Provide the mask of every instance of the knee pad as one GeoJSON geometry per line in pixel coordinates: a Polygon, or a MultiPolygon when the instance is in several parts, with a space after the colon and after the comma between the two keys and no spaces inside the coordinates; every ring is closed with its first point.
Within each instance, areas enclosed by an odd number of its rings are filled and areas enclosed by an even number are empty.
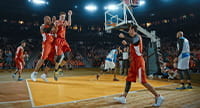
{"type": "Polygon", "coordinates": [[[191,79],[190,75],[189,70],[186,70],[184,71],[186,80],[191,80],[191,79]]]}
{"type": "Polygon", "coordinates": [[[70,53],[72,52],[65,52],[64,55],[64,57],[65,55],[64,60],[68,61],[66,60],[70,60],[70,53]]]}
{"type": "Polygon", "coordinates": [[[178,72],[180,76],[180,80],[183,80],[184,78],[184,74],[182,70],[178,70],[178,72]]]}
{"type": "Polygon", "coordinates": [[[64,56],[65,55],[60,55],[56,57],[56,62],[59,63],[63,60],[64,56]]]}
{"type": "Polygon", "coordinates": [[[45,62],[45,67],[51,67],[51,62],[49,60],[45,60],[44,64],[45,62]]]}

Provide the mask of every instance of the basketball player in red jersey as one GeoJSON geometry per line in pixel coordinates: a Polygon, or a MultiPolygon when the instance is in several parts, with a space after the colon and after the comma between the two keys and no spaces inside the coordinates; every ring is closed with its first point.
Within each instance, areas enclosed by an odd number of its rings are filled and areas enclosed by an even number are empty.
{"type": "Polygon", "coordinates": [[[68,43],[67,43],[65,35],[66,35],[66,28],[67,26],[71,26],[71,20],[72,12],[70,9],[68,12],[68,21],[65,20],[66,17],[66,13],[64,12],[60,12],[59,21],[58,19],[55,23],[56,28],[57,26],[57,34],[56,32],[57,38],[56,36],[55,42],[56,58],[56,62],[54,74],[54,80],[58,81],[58,75],[60,71],[62,71],[61,69],[67,61],[68,59],[69,61],[69,55],[71,51],[71,49],[68,43]]]}
{"type": "MultiPolygon", "coordinates": [[[[44,19],[44,24],[41,25],[40,30],[41,33],[43,38],[42,47],[42,54],[40,59],[37,63],[34,71],[31,75],[31,79],[34,81],[36,81],[37,75],[39,70],[44,63],[45,60],[49,60],[53,61],[54,57],[52,57],[53,53],[55,52],[54,49],[53,43],[54,41],[56,30],[56,28],[52,22],[50,17],[49,16],[45,16],[44,19]]],[[[41,75],[41,78],[45,81],[47,82],[48,81],[47,78],[47,73],[45,70],[45,73],[41,75]]]]}
{"type": "Polygon", "coordinates": [[[143,47],[142,40],[141,36],[137,34],[137,26],[135,25],[131,25],[129,29],[129,36],[125,36],[125,35],[121,33],[119,36],[120,38],[124,38],[125,40],[122,41],[122,44],[125,45],[129,45],[130,51],[130,66],[127,78],[126,79],[126,86],[124,92],[121,97],[115,97],[114,99],[121,103],[126,103],[126,96],[127,96],[129,91],[131,87],[131,82],[136,82],[136,78],[138,77],[139,78],[139,82],[146,88],[155,96],[155,100],[156,100],[155,104],[152,105],[155,106],[160,106],[162,103],[164,99],[161,95],[157,93],[153,87],[147,82],[146,77],[145,66],[145,62],[142,53],[143,47]]]}
{"type": "Polygon", "coordinates": [[[16,72],[12,74],[13,79],[15,79],[17,72],[19,74],[18,78],[18,82],[19,81],[25,80],[21,78],[21,74],[23,69],[25,65],[24,56],[24,47],[26,46],[26,42],[24,41],[22,41],[20,46],[16,48],[18,49],[17,50],[15,56],[15,60],[16,68],[17,68],[16,72]]]}

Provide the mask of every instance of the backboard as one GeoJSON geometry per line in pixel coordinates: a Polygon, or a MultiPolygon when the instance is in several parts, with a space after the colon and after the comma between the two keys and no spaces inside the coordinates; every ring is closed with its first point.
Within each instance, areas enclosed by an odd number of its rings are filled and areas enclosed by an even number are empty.
{"type": "Polygon", "coordinates": [[[118,9],[112,10],[107,10],[105,13],[105,30],[108,31],[112,29],[119,28],[129,23],[136,24],[137,26],[137,23],[133,15],[132,9],[134,8],[132,6],[134,5],[135,1],[139,1],[137,0],[123,0],[122,2],[116,5],[116,8],[118,9]]]}

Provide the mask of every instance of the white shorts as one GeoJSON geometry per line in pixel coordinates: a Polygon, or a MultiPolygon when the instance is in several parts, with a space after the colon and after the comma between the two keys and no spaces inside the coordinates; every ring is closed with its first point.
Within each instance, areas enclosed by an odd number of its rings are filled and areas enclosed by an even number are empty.
{"type": "Polygon", "coordinates": [[[116,68],[115,67],[115,63],[110,61],[105,60],[105,65],[104,69],[107,70],[116,68]]]}
{"type": "Polygon", "coordinates": [[[178,59],[178,69],[183,70],[189,69],[189,66],[190,56],[182,58],[179,56],[178,59]]]}

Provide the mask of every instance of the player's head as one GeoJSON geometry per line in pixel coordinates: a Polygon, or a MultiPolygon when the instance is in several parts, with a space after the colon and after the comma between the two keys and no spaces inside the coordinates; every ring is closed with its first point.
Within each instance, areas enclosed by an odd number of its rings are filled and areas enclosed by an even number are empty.
{"type": "Polygon", "coordinates": [[[116,48],[117,50],[117,54],[122,51],[121,48],[121,46],[117,46],[116,48]]]}
{"type": "Polygon", "coordinates": [[[21,41],[21,46],[24,47],[26,46],[26,41],[24,40],[21,41]]]}
{"type": "Polygon", "coordinates": [[[51,22],[51,18],[49,16],[45,16],[44,19],[44,24],[50,24],[51,22]]]}
{"type": "Polygon", "coordinates": [[[128,51],[126,46],[125,48],[124,46],[123,51],[127,52],[125,51],[128,51]]]}
{"type": "Polygon", "coordinates": [[[181,31],[177,32],[177,33],[176,37],[179,38],[179,37],[183,37],[184,33],[181,31]]]}
{"type": "Polygon", "coordinates": [[[53,16],[52,18],[52,22],[53,24],[56,20],[56,16],[53,16]]]}
{"type": "Polygon", "coordinates": [[[137,33],[137,25],[135,25],[131,24],[129,27],[129,32],[128,30],[129,35],[133,35],[137,33]]]}
{"type": "Polygon", "coordinates": [[[60,20],[64,21],[66,16],[66,13],[64,12],[60,12],[59,19],[60,20]]]}

